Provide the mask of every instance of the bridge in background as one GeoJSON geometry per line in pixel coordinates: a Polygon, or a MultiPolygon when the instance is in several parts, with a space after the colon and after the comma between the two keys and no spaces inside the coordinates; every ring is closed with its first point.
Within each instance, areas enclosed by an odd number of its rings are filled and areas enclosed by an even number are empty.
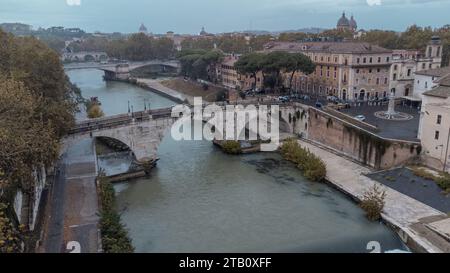
{"type": "Polygon", "coordinates": [[[162,70],[171,69],[175,70],[179,72],[181,68],[181,64],[176,60],[150,60],[152,61],[134,62],[112,63],[82,63],[68,64],[63,67],[67,70],[80,69],[98,69],[104,71],[106,80],[127,80],[131,78],[131,72],[137,69],[144,67],[161,67],[162,70]]]}

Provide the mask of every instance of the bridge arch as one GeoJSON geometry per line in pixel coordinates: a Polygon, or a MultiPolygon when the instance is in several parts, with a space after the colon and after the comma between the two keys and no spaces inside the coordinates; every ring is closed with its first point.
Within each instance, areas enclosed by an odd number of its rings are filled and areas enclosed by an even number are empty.
{"type": "Polygon", "coordinates": [[[84,61],[87,62],[92,62],[96,61],[96,59],[93,55],[89,54],[86,54],[84,57],[84,61]]]}

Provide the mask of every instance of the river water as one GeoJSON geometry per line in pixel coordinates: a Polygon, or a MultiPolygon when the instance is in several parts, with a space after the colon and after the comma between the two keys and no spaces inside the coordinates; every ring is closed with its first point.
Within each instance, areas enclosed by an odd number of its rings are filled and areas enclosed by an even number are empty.
{"type": "MultiPolygon", "coordinates": [[[[160,162],[149,177],[115,185],[119,210],[132,238],[137,252],[367,252],[367,242],[376,241],[380,243],[383,251],[395,249],[406,249],[398,237],[385,225],[368,221],[359,207],[343,194],[328,185],[308,182],[292,164],[285,161],[276,153],[263,153],[239,156],[225,155],[208,141],[194,141],[176,142],[167,134],[159,149],[160,162]]],[[[137,111],[144,108],[144,99],[150,102],[151,108],[166,107],[175,104],[171,101],[153,93],[131,85],[120,83],[106,83],[102,81],[102,72],[94,70],[68,70],[69,78],[81,88],[84,97],[97,96],[102,103],[102,107],[107,116],[128,111],[128,100],[137,111]]],[[[129,158],[110,158],[101,160],[100,167],[104,168],[111,174],[126,170],[129,164],[129,158]]]]}

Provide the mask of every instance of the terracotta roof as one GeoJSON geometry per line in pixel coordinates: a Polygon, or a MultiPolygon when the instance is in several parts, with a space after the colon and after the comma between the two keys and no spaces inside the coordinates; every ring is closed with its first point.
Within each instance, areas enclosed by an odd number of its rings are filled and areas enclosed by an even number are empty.
{"type": "Polygon", "coordinates": [[[429,91],[424,92],[423,94],[429,96],[444,98],[449,98],[450,96],[450,86],[438,86],[429,91]]]}
{"type": "Polygon", "coordinates": [[[450,75],[450,67],[443,67],[439,68],[420,71],[419,71],[414,74],[422,75],[439,77],[443,77],[447,75],[450,75]]]}
{"type": "Polygon", "coordinates": [[[376,45],[371,44],[362,42],[304,42],[300,43],[292,42],[274,42],[266,44],[266,50],[273,51],[279,51],[302,52],[320,52],[343,53],[360,53],[364,54],[379,53],[392,53],[392,50],[389,50],[376,45]]]}
{"type": "Polygon", "coordinates": [[[438,81],[439,85],[443,86],[447,86],[450,87],[450,74],[449,74],[438,81]]]}

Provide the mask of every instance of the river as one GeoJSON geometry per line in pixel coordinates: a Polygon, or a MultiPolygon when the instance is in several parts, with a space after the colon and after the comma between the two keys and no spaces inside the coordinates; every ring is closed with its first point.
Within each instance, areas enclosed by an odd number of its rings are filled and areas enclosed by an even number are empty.
{"type": "MultiPolygon", "coordinates": [[[[290,163],[285,161],[276,153],[263,153],[239,156],[225,155],[208,141],[194,141],[176,142],[167,134],[159,149],[160,162],[149,177],[115,185],[119,210],[132,238],[137,252],[338,252],[369,252],[366,248],[369,241],[379,241],[383,250],[406,249],[395,233],[383,224],[370,222],[366,219],[362,210],[344,194],[325,184],[312,183],[303,178],[300,172],[290,163]]],[[[170,106],[173,102],[152,92],[124,83],[106,83],[102,81],[102,72],[88,69],[68,71],[69,78],[81,88],[84,97],[99,97],[106,115],[125,113],[128,109],[128,100],[135,110],[143,110],[145,100],[150,102],[151,109],[170,106]]],[[[98,163],[111,174],[127,168],[130,163],[128,158],[108,158],[98,163]]]]}

